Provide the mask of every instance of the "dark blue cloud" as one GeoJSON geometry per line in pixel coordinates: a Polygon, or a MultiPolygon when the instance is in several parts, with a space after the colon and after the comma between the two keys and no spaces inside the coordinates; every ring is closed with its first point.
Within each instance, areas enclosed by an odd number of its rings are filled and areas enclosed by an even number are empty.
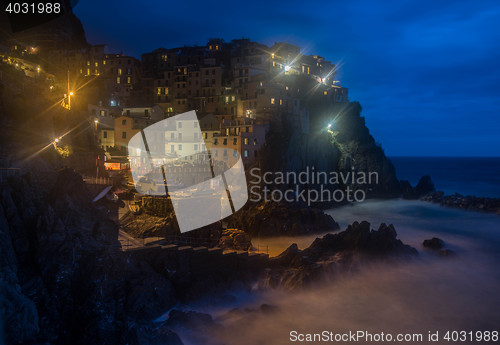
{"type": "Polygon", "coordinates": [[[204,44],[209,37],[221,37],[227,40],[244,36],[268,44],[283,40],[300,45],[308,52],[321,55],[342,65],[339,77],[343,85],[350,88],[350,98],[361,102],[370,130],[389,155],[466,155],[500,156],[500,47],[500,2],[488,0],[480,1],[459,0],[387,1],[341,1],[319,2],[290,1],[282,3],[258,0],[250,2],[220,1],[216,3],[203,1],[171,2],[156,0],[139,3],[135,0],[109,1],[86,0],[79,3],[74,10],[82,21],[91,43],[106,43],[110,51],[120,51],[136,56],[161,46],[169,47],[187,44],[204,44]]]}

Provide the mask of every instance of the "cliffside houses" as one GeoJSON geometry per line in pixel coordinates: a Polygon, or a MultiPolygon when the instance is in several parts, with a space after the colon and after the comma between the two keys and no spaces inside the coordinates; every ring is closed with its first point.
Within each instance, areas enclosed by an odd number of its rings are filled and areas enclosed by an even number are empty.
{"type": "MultiPolygon", "coordinates": [[[[96,140],[103,150],[126,153],[127,141],[142,129],[160,120],[191,110],[196,110],[207,149],[217,148],[218,154],[224,155],[224,149],[236,148],[247,165],[257,160],[271,120],[282,115],[291,118],[295,130],[309,132],[310,108],[308,101],[312,95],[319,96],[327,103],[348,103],[348,90],[340,86],[336,79],[336,66],[319,55],[303,55],[299,47],[286,43],[277,43],[270,47],[247,39],[237,39],[227,43],[220,39],[210,39],[205,46],[187,46],[167,49],[161,48],[142,55],[141,60],[119,54],[104,54],[101,46],[96,46],[86,52],[84,64],[78,71],[82,79],[95,78],[100,81],[94,85],[98,92],[88,92],[92,104],[88,106],[89,116],[95,121],[96,140]]],[[[173,143],[159,149],[167,156],[173,143]]],[[[176,143],[194,149],[194,142],[192,148],[184,137],[184,143],[176,143]]]]}

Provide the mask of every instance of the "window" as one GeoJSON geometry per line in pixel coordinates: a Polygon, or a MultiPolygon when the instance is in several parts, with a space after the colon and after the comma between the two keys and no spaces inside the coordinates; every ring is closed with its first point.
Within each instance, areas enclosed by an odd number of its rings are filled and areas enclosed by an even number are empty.
{"type": "Polygon", "coordinates": [[[170,135],[170,139],[173,140],[175,139],[175,133],[171,133],[170,135]]]}
{"type": "Polygon", "coordinates": [[[178,122],[178,128],[182,128],[182,122],[178,122]]]}
{"type": "Polygon", "coordinates": [[[218,145],[218,139],[214,139],[214,145],[218,145]]]}
{"type": "Polygon", "coordinates": [[[126,121],[128,120],[124,119],[122,121],[122,125],[126,125],[126,121]]]}
{"type": "Polygon", "coordinates": [[[227,149],[224,149],[224,157],[227,157],[227,149]]]}
{"type": "Polygon", "coordinates": [[[223,141],[223,145],[227,145],[227,138],[224,138],[223,141]]]}
{"type": "Polygon", "coordinates": [[[237,145],[237,138],[234,138],[233,141],[233,145],[237,145]]]}
{"type": "Polygon", "coordinates": [[[249,127],[245,127],[245,131],[248,132],[249,132],[249,127]]]}
{"type": "Polygon", "coordinates": [[[117,84],[120,84],[121,82],[121,78],[119,77],[117,77],[117,84]]]}
{"type": "Polygon", "coordinates": [[[127,77],[127,84],[131,84],[131,77],[127,77]]]}
{"type": "Polygon", "coordinates": [[[106,139],[107,137],[107,131],[103,131],[103,138],[106,139]]]}
{"type": "Polygon", "coordinates": [[[271,98],[270,101],[270,102],[273,106],[275,103],[275,98],[271,98]]]}
{"type": "Polygon", "coordinates": [[[122,68],[119,68],[117,69],[118,75],[122,75],[122,68]]]}
{"type": "Polygon", "coordinates": [[[175,153],[175,146],[173,145],[170,146],[170,151],[171,153],[175,153]]]}
{"type": "Polygon", "coordinates": [[[257,139],[254,139],[253,144],[255,147],[257,144],[257,139]]]}
{"type": "Polygon", "coordinates": [[[127,74],[130,75],[132,74],[132,72],[131,68],[128,68],[127,70],[127,74]]]}
{"type": "Polygon", "coordinates": [[[248,157],[248,150],[244,150],[244,156],[245,158],[248,157]]]}
{"type": "Polygon", "coordinates": [[[178,144],[178,150],[182,150],[182,144],[178,144]]]}
{"type": "Polygon", "coordinates": [[[100,110],[100,116],[105,116],[106,115],[104,110],[100,110]]]}
{"type": "Polygon", "coordinates": [[[126,135],[127,133],[126,132],[122,132],[122,139],[126,139],[126,135]]]}
{"type": "Polygon", "coordinates": [[[178,133],[178,140],[181,141],[182,139],[182,133],[178,133]]]}
{"type": "Polygon", "coordinates": [[[244,138],[244,145],[248,145],[248,138],[244,138]]]}
{"type": "Polygon", "coordinates": [[[233,152],[233,156],[236,157],[238,156],[238,153],[235,149],[233,152]]]}
{"type": "Polygon", "coordinates": [[[198,138],[198,133],[194,133],[194,139],[197,140],[198,138]]]}
{"type": "Polygon", "coordinates": [[[196,120],[193,124],[195,129],[196,128],[198,127],[198,123],[196,120]]]}
{"type": "Polygon", "coordinates": [[[198,151],[198,144],[194,144],[194,151],[198,151]]]}

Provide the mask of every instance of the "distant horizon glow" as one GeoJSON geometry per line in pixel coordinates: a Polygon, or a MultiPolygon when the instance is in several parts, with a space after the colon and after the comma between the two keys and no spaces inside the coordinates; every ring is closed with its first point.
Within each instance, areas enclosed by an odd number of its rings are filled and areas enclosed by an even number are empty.
{"type": "Polygon", "coordinates": [[[101,2],[89,0],[80,2],[73,10],[82,22],[89,42],[93,44],[107,44],[107,52],[120,52],[137,57],[160,47],[170,48],[188,45],[204,45],[210,37],[221,37],[227,41],[243,37],[269,45],[284,41],[300,46],[302,53],[320,55],[337,64],[335,79],[349,89],[349,99],[361,103],[368,128],[377,142],[381,142],[388,156],[475,156],[500,157],[500,70],[497,66],[500,56],[500,29],[497,18],[500,13],[500,3],[494,0],[472,3],[466,0],[416,3],[405,2],[394,6],[381,6],[367,0],[355,3],[322,3],[320,7],[297,1],[287,5],[257,1],[250,4],[224,1],[216,6],[200,1],[185,3],[165,3],[159,0],[151,0],[139,6],[132,0],[101,2]]]}

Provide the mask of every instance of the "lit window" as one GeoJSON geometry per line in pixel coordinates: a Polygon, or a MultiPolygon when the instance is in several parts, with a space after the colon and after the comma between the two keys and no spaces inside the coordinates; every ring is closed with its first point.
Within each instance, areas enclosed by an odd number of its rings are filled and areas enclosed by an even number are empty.
{"type": "Polygon", "coordinates": [[[120,68],[118,68],[117,73],[118,71],[118,75],[122,75],[122,69],[120,68]]]}
{"type": "Polygon", "coordinates": [[[247,145],[248,145],[248,138],[244,138],[244,144],[247,145]]]}
{"type": "Polygon", "coordinates": [[[98,67],[99,65],[99,63],[97,62],[95,62],[95,67],[98,67]]]}
{"type": "Polygon", "coordinates": [[[275,103],[275,98],[271,98],[270,102],[272,102],[270,103],[274,105],[275,103]]]}
{"type": "Polygon", "coordinates": [[[131,77],[127,77],[127,83],[130,84],[131,82],[131,77]]]}
{"type": "Polygon", "coordinates": [[[283,104],[282,99],[280,99],[279,104],[282,105],[283,104]]]}
{"type": "Polygon", "coordinates": [[[288,92],[289,88],[287,85],[285,88],[288,92]]]}
{"type": "Polygon", "coordinates": [[[274,60],[275,55],[273,52],[271,55],[271,56],[274,60]]]}
{"type": "Polygon", "coordinates": [[[325,95],[327,95],[327,91],[325,89],[324,94],[325,95]]]}
{"type": "Polygon", "coordinates": [[[120,84],[121,82],[121,78],[119,77],[117,77],[117,84],[120,84]]]}
{"type": "Polygon", "coordinates": [[[161,88],[158,88],[157,90],[157,94],[160,95],[161,95],[161,88]]]}
{"type": "Polygon", "coordinates": [[[103,65],[106,65],[106,60],[103,60],[103,65]]]}
{"type": "Polygon", "coordinates": [[[276,67],[276,64],[274,60],[272,65],[274,66],[272,67],[276,67]]]}

